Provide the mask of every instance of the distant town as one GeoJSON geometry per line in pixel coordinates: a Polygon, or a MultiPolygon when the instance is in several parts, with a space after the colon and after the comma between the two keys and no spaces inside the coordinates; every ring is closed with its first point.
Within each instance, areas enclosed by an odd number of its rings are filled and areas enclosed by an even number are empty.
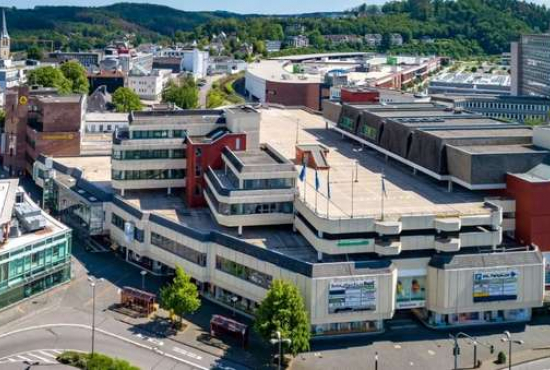
{"type": "MultiPolygon", "coordinates": [[[[464,38],[402,32],[348,32],[347,26],[391,17],[429,24],[456,5],[427,1],[392,2],[381,7],[364,5],[338,14],[288,18],[260,17],[197,20],[193,30],[174,32],[169,43],[162,31],[117,32],[104,44],[91,45],[95,25],[72,34],[82,47],[75,48],[58,40],[59,23],[51,34],[26,30],[17,22],[17,37],[12,36],[10,17],[35,16],[36,10],[1,9],[0,34],[0,369],[28,369],[43,366],[54,369],[355,369],[542,369],[550,367],[549,311],[550,189],[550,34],[535,30],[507,36],[511,41],[475,39],[464,55],[443,47],[449,38],[464,47],[464,38]],[[341,22],[341,32],[313,32],[311,26],[341,22]],[[251,37],[256,24],[268,37],[251,37]]],[[[528,22],[550,24],[546,8],[526,4],[521,12],[544,14],[528,22]]],[[[483,6],[499,8],[500,2],[480,1],[483,6]]],[[[44,7],[45,14],[65,8],[44,7]]],[[[161,19],[150,5],[155,24],[161,19]]],[[[104,8],[89,8],[97,17],[104,8]]]]}

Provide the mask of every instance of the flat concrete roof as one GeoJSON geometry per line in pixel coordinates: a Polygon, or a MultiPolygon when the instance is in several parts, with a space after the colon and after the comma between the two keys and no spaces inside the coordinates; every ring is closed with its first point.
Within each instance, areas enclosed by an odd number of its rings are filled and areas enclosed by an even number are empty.
{"type": "Polygon", "coordinates": [[[295,74],[284,68],[290,62],[287,60],[264,60],[262,61],[248,64],[247,72],[266,81],[289,83],[321,83],[323,78],[321,74],[309,74],[305,73],[295,74]]]}
{"type": "MultiPolygon", "coordinates": [[[[457,188],[452,193],[448,193],[446,185],[421,175],[413,175],[410,169],[394,164],[388,164],[382,156],[371,150],[357,146],[341,137],[338,133],[327,129],[323,117],[300,110],[270,108],[261,110],[260,140],[267,142],[289,159],[294,159],[296,138],[291,132],[296,132],[297,121],[299,121],[298,140],[299,144],[323,144],[329,148],[327,159],[330,169],[331,200],[326,202],[328,171],[318,171],[321,187],[316,197],[315,188],[315,170],[306,169],[307,186],[298,180],[300,196],[303,200],[305,186],[306,202],[312,208],[317,207],[318,213],[326,215],[328,207],[330,218],[349,218],[352,214],[352,186],[353,188],[353,217],[380,216],[382,199],[381,176],[384,172],[387,195],[384,199],[384,214],[387,219],[396,218],[407,214],[464,215],[485,214],[490,211],[482,205],[485,194],[457,188]]],[[[301,165],[296,169],[300,171],[301,165]]]]}
{"type": "Polygon", "coordinates": [[[423,130],[431,135],[445,139],[471,138],[475,138],[516,137],[533,137],[533,131],[529,128],[506,128],[500,129],[496,129],[468,129],[460,130],[462,129],[440,130],[423,130]]]}
{"type": "Polygon", "coordinates": [[[81,170],[85,179],[92,182],[100,182],[111,181],[111,156],[80,156],[78,157],[54,157],[55,161],[68,167],[77,168],[81,170]]]}
{"type": "Polygon", "coordinates": [[[312,262],[317,262],[317,253],[299,233],[293,233],[291,225],[270,227],[271,226],[251,227],[243,227],[243,235],[238,235],[237,228],[229,228],[218,225],[208,208],[187,208],[184,201],[184,194],[178,191],[168,196],[164,190],[159,191],[127,191],[124,200],[146,212],[152,212],[182,224],[204,232],[217,231],[233,236],[262,248],[273,250],[296,259],[312,262]]]}
{"type": "Polygon", "coordinates": [[[281,162],[277,161],[274,157],[270,156],[266,151],[262,150],[258,151],[251,152],[237,151],[233,152],[241,162],[245,165],[266,165],[281,164],[281,162]]]}
{"type": "Polygon", "coordinates": [[[513,144],[509,145],[475,145],[455,146],[451,145],[451,147],[456,148],[464,152],[472,154],[519,154],[523,153],[527,154],[532,153],[548,153],[548,151],[531,145],[516,145],[513,144]]]}

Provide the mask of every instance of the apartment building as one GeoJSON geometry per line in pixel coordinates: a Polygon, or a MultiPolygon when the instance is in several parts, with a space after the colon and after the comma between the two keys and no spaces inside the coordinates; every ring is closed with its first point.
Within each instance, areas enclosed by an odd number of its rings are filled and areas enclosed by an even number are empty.
{"type": "MultiPolygon", "coordinates": [[[[154,134],[167,136],[163,147],[176,138],[175,145],[186,145],[186,176],[202,186],[181,181],[182,191],[174,188],[167,195],[166,184],[158,184],[161,189],[144,191],[146,185],[122,192],[114,177],[116,162],[108,157],[40,158],[34,163],[36,185],[54,184],[51,199],[58,209],[87,197],[87,206],[104,210],[95,214],[103,233],[109,236],[116,251],[128,261],[158,274],[171,274],[176,263],[190,273],[204,297],[252,316],[274,278],[290,279],[303,295],[314,336],[320,336],[380,332],[399,310],[412,311],[430,326],[444,328],[530,320],[532,308],[542,306],[545,275],[543,254],[550,246],[533,246],[508,237],[515,234],[516,218],[525,213],[506,189],[506,169],[477,172],[477,162],[484,168],[506,151],[515,165],[507,169],[517,174],[537,168],[538,155],[548,155],[548,148],[532,147],[533,133],[529,127],[503,127],[510,139],[489,139],[467,129],[467,122],[486,129],[484,136],[496,136],[498,122],[466,113],[463,121],[446,121],[447,137],[434,128],[434,122],[404,122],[392,129],[397,118],[444,117],[455,113],[420,102],[393,108],[379,105],[372,112],[348,106],[338,122],[299,110],[233,108],[220,111],[199,111],[140,113],[130,121],[129,134],[112,149],[125,151],[134,145],[145,145],[148,139],[138,139],[131,132],[155,130],[187,130],[181,141],[170,132],[154,134]],[[417,134],[424,129],[454,158],[453,149],[477,156],[481,145],[488,147],[489,157],[471,159],[475,166],[464,166],[465,175],[437,173],[428,163],[416,163],[399,152],[402,142],[388,141],[389,149],[377,139],[382,132],[406,134],[405,125],[417,134]],[[359,117],[368,117],[368,129],[349,130],[359,117]],[[497,187],[500,197],[491,191],[495,178],[504,181],[497,187]],[[60,181],[79,185],[71,193],[60,181]],[[373,128],[373,122],[384,121],[384,131],[373,128]],[[234,138],[226,144],[219,141],[226,136],[234,138]],[[456,132],[462,124],[465,135],[456,132]]],[[[459,154],[461,164],[470,161],[459,154]]]]}
{"type": "Polygon", "coordinates": [[[19,188],[17,179],[5,179],[0,181],[0,193],[3,200],[0,212],[0,241],[2,245],[0,254],[0,308],[4,308],[71,280],[71,230],[44,212],[19,188]]]}
{"type": "Polygon", "coordinates": [[[31,172],[33,163],[40,154],[59,156],[64,155],[80,155],[80,127],[85,110],[86,96],[76,94],[72,95],[58,95],[56,89],[31,88],[27,86],[22,86],[16,89],[8,90],[6,96],[6,119],[0,147],[0,156],[3,168],[11,174],[21,174],[25,171],[31,172]]]}
{"type": "Polygon", "coordinates": [[[542,96],[546,97],[550,97],[550,54],[549,50],[550,42],[550,34],[532,35],[521,35],[520,40],[511,44],[511,67],[512,89],[512,95],[542,96]]]}

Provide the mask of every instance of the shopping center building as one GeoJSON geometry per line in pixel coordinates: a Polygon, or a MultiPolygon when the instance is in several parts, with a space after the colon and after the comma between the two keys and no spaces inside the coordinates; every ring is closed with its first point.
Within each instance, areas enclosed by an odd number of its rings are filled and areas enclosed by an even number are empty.
{"type": "MultiPolygon", "coordinates": [[[[406,125],[387,128],[388,132],[414,136],[422,133],[433,147],[449,145],[458,162],[466,164],[464,172],[448,174],[447,152],[431,161],[415,163],[405,158],[413,140],[380,142],[362,138],[361,132],[374,139],[383,133],[372,128],[358,132],[342,128],[350,119],[367,116],[364,109],[327,110],[325,118],[299,109],[258,109],[242,107],[210,111],[135,113],[127,133],[114,133],[113,157],[40,157],[34,164],[33,178],[44,190],[46,205],[56,214],[78,216],[80,225],[89,225],[89,235],[107,235],[114,249],[131,262],[158,274],[171,274],[176,264],[182,266],[195,280],[203,296],[251,316],[274,279],[282,278],[294,282],[303,295],[314,335],[322,336],[383,331],[385,320],[391,320],[398,310],[412,310],[428,324],[439,328],[530,320],[532,308],[542,306],[544,291],[544,258],[538,246],[515,241],[516,201],[505,192],[508,162],[510,172],[520,173],[531,170],[523,167],[543,165],[549,149],[534,145],[532,129],[466,114],[459,120],[442,107],[414,104],[417,116],[436,117],[448,123],[445,137],[431,124],[427,133],[403,119],[412,115],[397,107],[393,111],[406,125]],[[473,133],[473,126],[489,129],[506,128],[510,134],[506,145],[480,152],[484,135],[473,133]],[[468,145],[458,145],[454,136],[460,125],[471,128],[462,135],[471,139],[468,145]],[[182,171],[183,179],[158,178],[158,171],[182,171]],[[118,171],[143,171],[145,179],[128,179],[118,171]],[[139,162],[123,153],[139,150],[139,162]],[[172,158],[173,150],[185,151],[185,158],[172,158]],[[158,151],[168,151],[168,157],[157,158],[158,151]],[[486,163],[495,171],[478,171],[486,163]],[[160,132],[153,134],[134,134],[138,131],[160,132]],[[135,186],[135,181],[144,181],[145,187],[135,186]]],[[[387,124],[392,119],[371,112],[372,121],[387,124]]]]}

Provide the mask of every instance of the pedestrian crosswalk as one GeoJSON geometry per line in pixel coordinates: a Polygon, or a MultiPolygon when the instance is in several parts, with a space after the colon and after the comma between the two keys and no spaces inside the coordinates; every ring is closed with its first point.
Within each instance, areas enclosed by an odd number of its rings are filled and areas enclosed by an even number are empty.
{"type": "Polygon", "coordinates": [[[58,363],[56,359],[58,355],[64,352],[66,350],[56,349],[43,349],[37,350],[28,351],[0,358],[0,364],[15,363],[25,363],[38,365],[39,364],[54,364],[58,363]]]}

